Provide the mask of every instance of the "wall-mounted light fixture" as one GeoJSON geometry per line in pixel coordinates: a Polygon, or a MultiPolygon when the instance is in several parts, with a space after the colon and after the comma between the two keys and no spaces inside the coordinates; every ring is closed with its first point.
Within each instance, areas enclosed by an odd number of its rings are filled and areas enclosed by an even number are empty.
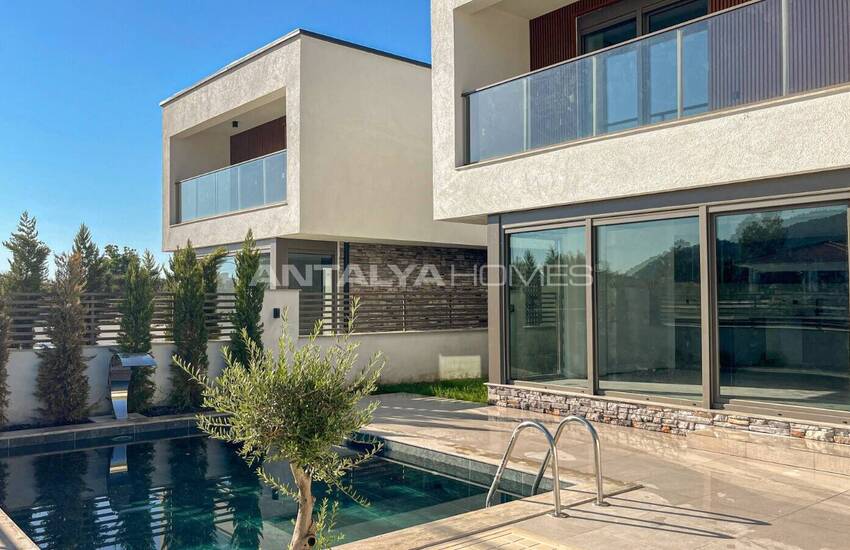
{"type": "Polygon", "coordinates": [[[232,121],[232,127],[234,128],[238,128],[239,124],[240,123],[236,120],[232,121]]]}

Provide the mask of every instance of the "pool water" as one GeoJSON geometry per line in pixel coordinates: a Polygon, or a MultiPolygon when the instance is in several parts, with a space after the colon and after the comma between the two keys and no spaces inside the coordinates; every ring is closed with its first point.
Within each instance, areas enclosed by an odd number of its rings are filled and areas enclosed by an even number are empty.
{"type": "MultiPolygon", "coordinates": [[[[292,500],[263,486],[230,446],[204,437],[190,437],[67,452],[12,457],[0,461],[0,506],[42,548],[112,548],[147,549],[286,548],[297,508],[292,500]]],[[[349,542],[482,508],[487,489],[377,457],[358,468],[349,478],[358,492],[371,502],[364,508],[342,495],[331,495],[341,503],[335,531],[349,542]]],[[[288,468],[276,464],[274,473],[287,481],[288,468]]],[[[317,488],[318,499],[328,494],[326,487],[317,488]]],[[[502,503],[511,498],[501,494],[502,503]]]]}

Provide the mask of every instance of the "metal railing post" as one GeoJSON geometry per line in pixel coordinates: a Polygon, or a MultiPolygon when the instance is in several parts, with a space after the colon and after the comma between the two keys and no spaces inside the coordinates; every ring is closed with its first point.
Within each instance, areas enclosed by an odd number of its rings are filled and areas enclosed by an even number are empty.
{"type": "Polygon", "coordinates": [[[683,64],[684,60],[683,43],[683,36],[684,32],[681,28],[676,31],[676,46],[677,52],[676,56],[677,70],[677,118],[682,118],[684,113],[684,68],[683,64]]]}
{"type": "MultiPolygon", "coordinates": [[[[590,422],[582,417],[572,415],[563,419],[559,424],[554,437],[553,449],[557,450],[557,445],[564,429],[568,423],[575,422],[581,424],[587,429],[591,436],[594,454],[594,463],[596,487],[597,491],[595,504],[598,506],[608,506],[609,504],[604,501],[604,490],[602,474],[602,468],[601,447],[597,432],[590,422]]],[[[532,487],[532,494],[536,494],[538,490],[551,455],[552,451],[550,449],[545,457],[536,477],[532,487]]]]}
{"type": "Polygon", "coordinates": [[[782,73],[782,91],[783,95],[787,95],[790,87],[790,79],[789,34],[789,0],[781,0],[781,47],[782,63],[781,67],[782,73]]]}

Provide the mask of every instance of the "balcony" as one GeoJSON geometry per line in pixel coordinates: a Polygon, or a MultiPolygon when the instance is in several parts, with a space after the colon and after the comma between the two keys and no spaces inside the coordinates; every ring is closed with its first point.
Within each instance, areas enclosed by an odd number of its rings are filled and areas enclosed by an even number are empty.
{"type": "Polygon", "coordinates": [[[282,202],[286,201],[286,168],[287,150],[283,150],[178,182],[178,223],[230,213],[282,202]]]}
{"type": "Polygon", "coordinates": [[[846,0],[760,0],[682,24],[464,94],[467,102],[467,164],[737,107],[850,82],[850,3],[846,0]]]}

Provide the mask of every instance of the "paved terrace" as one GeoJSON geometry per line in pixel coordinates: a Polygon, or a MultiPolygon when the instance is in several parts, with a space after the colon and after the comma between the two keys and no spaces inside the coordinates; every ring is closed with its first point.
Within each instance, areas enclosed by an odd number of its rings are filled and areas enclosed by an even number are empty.
{"type": "MultiPolygon", "coordinates": [[[[551,495],[538,495],[533,502],[520,501],[388,534],[344,546],[345,550],[403,548],[484,549],[494,548],[579,549],[750,549],[845,549],[850,547],[850,477],[691,448],[689,438],[608,425],[596,424],[603,447],[603,474],[617,487],[617,482],[636,483],[642,487],[608,498],[612,506],[602,509],[586,501],[593,484],[587,484],[593,461],[589,438],[582,427],[574,424],[564,432],[559,449],[563,481],[574,480],[581,495],[562,492],[568,518],[551,518],[551,495]]],[[[519,410],[400,394],[379,396],[382,404],[367,431],[387,439],[484,462],[498,463],[516,422],[527,419],[542,420],[553,432],[558,418],[519,410]]],[[[540,435],[527,430],[516,447],[513,468],[535,472],[546,451],[546,444],[540,435]]],[[[773,438],[759,442],[767,455],[786,453],[790,438],[773,438]]]]}

